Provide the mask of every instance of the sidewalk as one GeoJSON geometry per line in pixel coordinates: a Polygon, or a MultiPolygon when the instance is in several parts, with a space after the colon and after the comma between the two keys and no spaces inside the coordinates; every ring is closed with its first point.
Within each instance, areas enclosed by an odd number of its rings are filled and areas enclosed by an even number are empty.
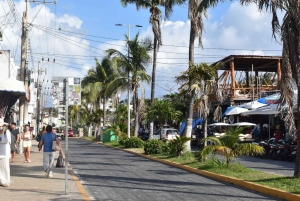
{"type": "Polygon", "coordinates": [[[68,185],[68,195],[65,194],[65,168],[57,168],[55,167],[58,154],[56,155],[53,170],[53,178],[45,178],[44,176],[43,165],[42,160],[43,156],[42,152],[38,152],[37,143],[36,141],[32,140],[31,155],[31,163],[24,163],[24,154],[17,154],[14,163],[10,163],[11,177],[11,183],[10,187],[4,188],[5,187],[0,187],[1,200],[6,200],[21,201],[28,200],[32,201],[39,200],[37,201],[60,200],[83,200],[81,193],[77,185],[80,185],[79,181],[75,181],[70,174],[71,170],[69,166],[68,185]]]}

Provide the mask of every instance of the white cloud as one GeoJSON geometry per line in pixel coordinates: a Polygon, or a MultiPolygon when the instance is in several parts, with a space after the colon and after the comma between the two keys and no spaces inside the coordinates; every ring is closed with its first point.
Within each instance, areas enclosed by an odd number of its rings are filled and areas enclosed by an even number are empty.
{"type": "Polygon", "coordinates": [[[64,23],[68,24],[69,27],[76,27],[76,29],[80,29],[80,28],[82,24],[82,19],[81,21],[78,17],[74,16],[71,16],[67,14],[65,14],[61,17],[57,18],[57,22],[62,24],[64,23]]]}
{"type": "MultiPolygon", "coordinates": [[[[100,59],[106,49],[114,48],[124,52],[125,46],[125,41],[112,41],[105,44],[101,44],[94,48],[88,47],[91,43],[80,36],[76,37],[66,31],[75,32],[83,32],[81,27],[84,22],[77,16],[74,16],[67,13],[60,16],[56,16],[46,6],[32,4],[30,10],[30,22],[39,10],[40,11],[33,23],[47,27],[53,27],[46,32],[40,29],[33,28],[29,35],[31,40],[32,52],[45,54],[34,54],[34,58],[35,62],[39,59],[44,58],[56,59],[56,64],[52,64],[49,72],[55,76],[78,76],[83,77],[91,66],[95,65],[91,57],[96,56],[100,59]],[[59,34],[60,39],[52,37],[59,34]],[[78,57],[70,56],[71,55],[78,55],[78,57]]],[[[213,20],[214,11],[209,9],[209,14],[210,18],[204,20],[205,26],[205,31],[203,35],[204,50],[198,47],[198,42],[195,40],[195,63],[206,62],[210,63],[215,62],[231,54],[243,54],[278,55],[282,52],[261,51],[264,50],[278,50],[282,47],[274,41],[271,31],[271,16],[269,13],[259,12],[255,5],[251,5],[242,7],[238,2],[234,2],[223,14],[221,20],[213,20]],[[231,50],[223,50],[218,48],[233,49],[231,50]],[[244,49],[242,50],[233,50],[235,49],[244,49]]],[[[158,52],[156,85],[156,96],[160,97],[164,94],[169,93],[170,88],[174,87],[173,92],[177,92],[177,85],[174,81],[174,77],[188,68],[188,50],[190,26],[190,21],[163,21],[162,28],[163,45],[158,52]]],[[[20,31],[17,25],[6,29],[4,39],[1,45],[11,50],[14,56],[14,49],[20,49],[20,31]],[[5,36],[9,37],[9,43],[5,36]]],[[[153,36],[152,29],[149,25],[146,30],[141,31],[140,37],[153,36]]],[[[17,1],[16,6],[19,14],[25,10],[25,1],[17,1]]],[[[150,85],[145,85],[146,93],[146,97],[150,98],[150,85]]],[[[151,76],[152,65],[148,66],[148,72],[151,76]]],[[[5,0],[1,0],[6,7],[6,11],[8,11],[8,7],[5,0]]],[[[15,60],[19,62],[19,50],[15,60]]],[[[30,55],[28,60],[32,61],[30,55]]],[[[30,69],[33,64],[29,64],[30,69]]],[[[280,19],[283,15],[284,14],[280,14],[280,19]]],[[[37,62],[35,66],[37,69],[37,62]]]]}

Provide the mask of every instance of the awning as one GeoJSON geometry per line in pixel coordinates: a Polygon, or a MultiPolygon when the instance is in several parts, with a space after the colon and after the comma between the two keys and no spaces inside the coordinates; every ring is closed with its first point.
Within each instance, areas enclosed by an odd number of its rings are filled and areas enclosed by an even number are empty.
{"type": "Polygon", "coordinates": [[[0,91],[3,92],[12,92],[14,94],[25,95],[26,93],[25,89],[24,82],[9,78],[5,80],[0,82],[0,91]]]}
{"type": "Polygon", "coordinates": [[[6,120],[7,115],[10,110],[10,109],[16,102],[20,96],[25,96],[26,94],[24,83],[24,82],[9,78],[5,80],[0,82],[0,97],[1,95],[0,104],[0,116],[1,118],[5,117],[6,120]]]}

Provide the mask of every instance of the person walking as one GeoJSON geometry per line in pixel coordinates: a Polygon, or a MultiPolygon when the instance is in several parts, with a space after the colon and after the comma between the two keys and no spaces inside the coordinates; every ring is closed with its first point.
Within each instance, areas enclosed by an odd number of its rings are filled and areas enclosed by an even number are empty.
{"type": "Polygon", "coordinates": [[[11,133],[7,130],[4,130],[3,123],[0,123],[0,184],[1,186],[6,187],[10,186],[10,169],[9,160],[11,155],[10,152],[11,137],[11,133]]]}
{"type": "Polygon", "coordinates": [[[30,151],[31,147],[32,143],[31,145],[32,136],[31,132],[29,130],[29,125],[25,125],[25,130],[22,134],[23,143],[24,153],[25,161],[23,162],[28,163],[30,163],[31,162],[30,157],[30,151]]]}
{"type": "Polygon", "coordinates": [[[53,175],[52,170],[55,156],[56,150],[55,152],[52,148],[52,144],[56,142],[60,149],[59,151],[60,155],[62,152],[61,145],[57,137],[57,135],[52,132],[52,127],[51,125],[47,125],[46,129],[46,133],[42,135],[41,141],[39,143],[39,151],[43,148],[43,164],[45,173],[45,177],[53,177],[53,175]]]}
{"type": "Polygon", "coordinates": [[[16,129],[16,123],[11,123],[11,163],[15,162],[14,161],[15,155],[17,150],[18,150],[20,138],[19,131],[20,130],[16,129]]]}

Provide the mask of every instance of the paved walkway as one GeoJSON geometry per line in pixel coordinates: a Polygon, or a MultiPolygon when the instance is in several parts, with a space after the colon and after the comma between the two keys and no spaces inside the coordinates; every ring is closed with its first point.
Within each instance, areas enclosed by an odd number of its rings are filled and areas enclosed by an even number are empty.
{"type": "MultiPolygon", "coordinates": [[[[37,143],[36,141],[32,141],[33,144],[31,152],[31,163],[24,163],[24,158],[23,154],[16,155],[15,162],[10,164],[11,170],[11,186],[6,188],[0,186],[0,200],[6,200],[21,201],[27,200],[34,201],[36,200],[41,201],[56,200],[54,201],[63,200],[83,200],[83,199],[77,187],[75,182],[70,174],[68,176],[68,192],[66,196],[65,191],[65,168],[58,168],[54,167],[53,172],[53,178],[45,178],[44,175],[42,160],[43,156],[42,152],[38,152],[37,143]]],[[[56,163],[55,159],[54,166],[56,163]]],[[[57,159],[58,153],[56,157],[57,159]]]]}

